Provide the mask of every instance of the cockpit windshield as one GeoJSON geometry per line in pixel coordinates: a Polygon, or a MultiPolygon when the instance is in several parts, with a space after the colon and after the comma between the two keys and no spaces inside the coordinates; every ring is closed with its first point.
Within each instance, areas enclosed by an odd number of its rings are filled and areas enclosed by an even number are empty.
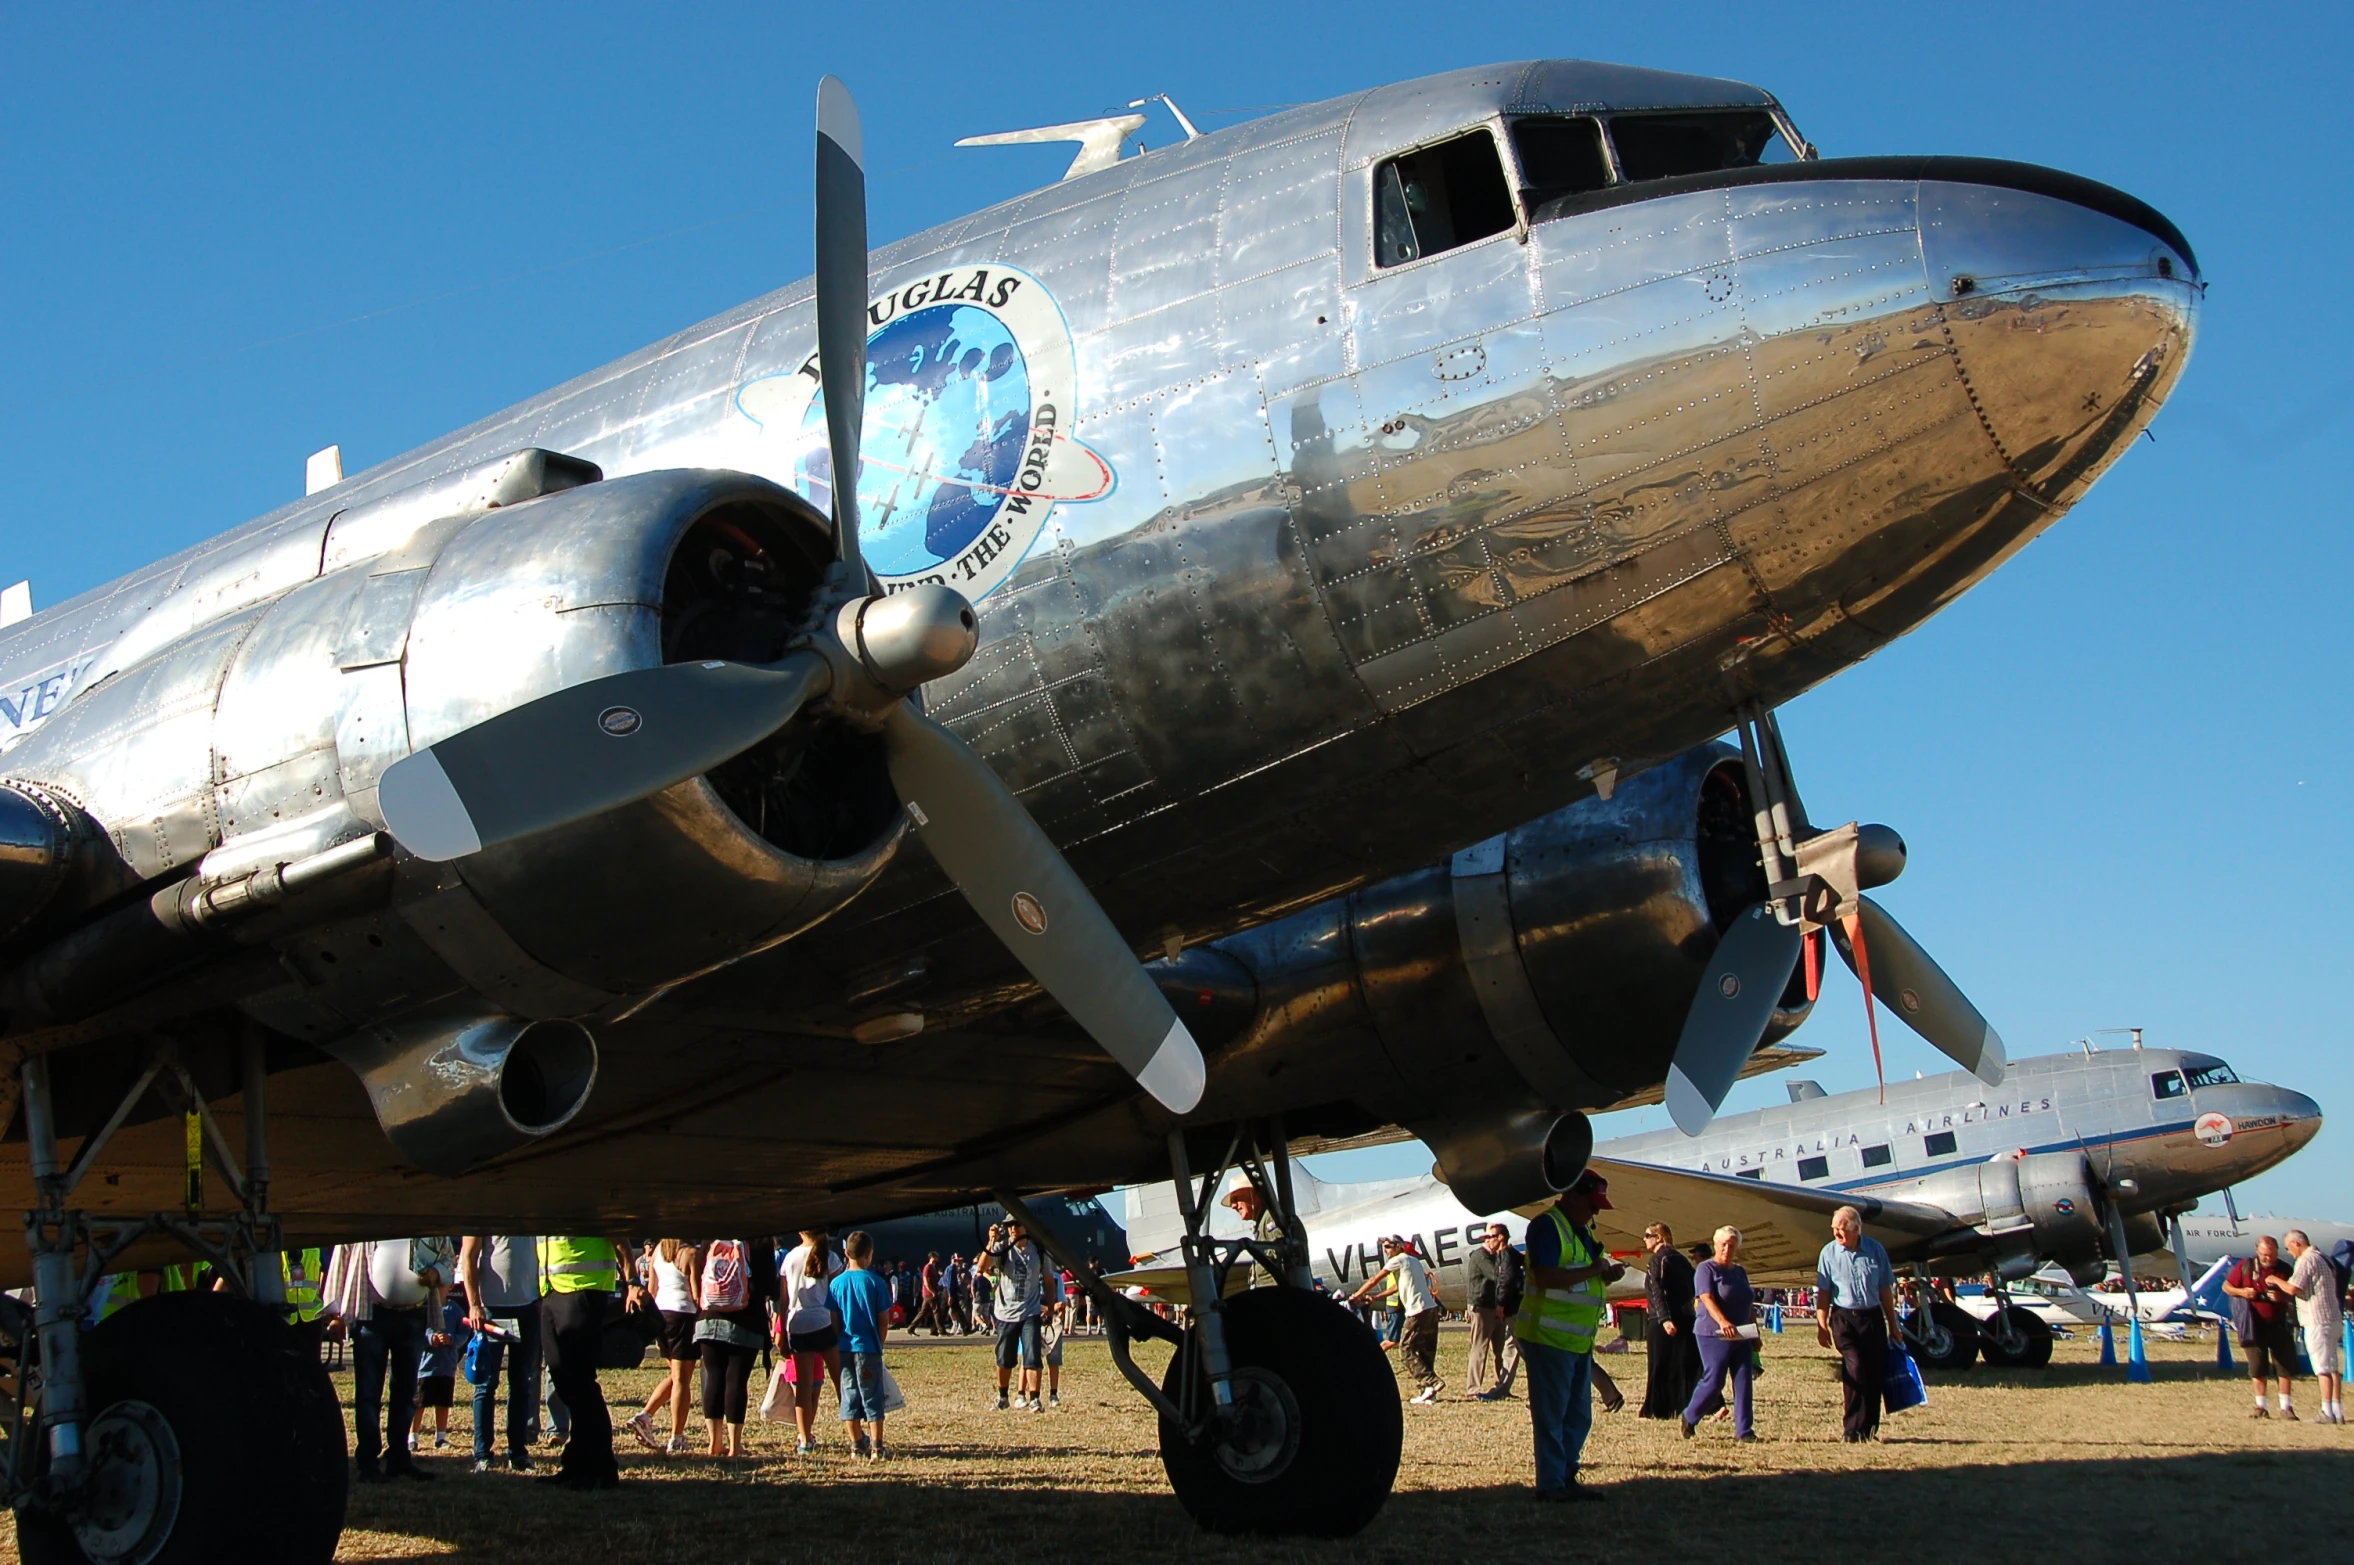
{"type": "Polygon", "coordinates": [[[2189,1087],[2193,1090],[2220,1085],[2237,1083],[2239,1079],[2229,1066],[2221,1060],[2210,1057],[2185,1056],[2182,1063],[2189,1087]]]}
{"type": "Polygon", "coordinates": [[[1781,139],[1774,118],[1764,110],[1721,110],[1702,112],[1617,115],[1608,120],[1622,180],[1638,181],[1708,173],[1754,166],[1762,162],[1791,160],[1794,155],[1781,139]]]}

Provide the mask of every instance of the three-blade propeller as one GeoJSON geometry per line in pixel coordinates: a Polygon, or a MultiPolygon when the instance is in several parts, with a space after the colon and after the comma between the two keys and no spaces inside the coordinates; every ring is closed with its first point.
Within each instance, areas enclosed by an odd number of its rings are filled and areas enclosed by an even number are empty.
{"type": "Polygon", "coordinates": [[[961,669],[978,644],[972,606],[952,590],[932,584],[876,595],[860,554],[857,492],[865,390],[868,265],[862,135],[856,106],[841,82],[825,77],[817,98],[815,272],[819,365],[829,438],[835,553],[827,588],[840,608],[775,665],[708,661],[626,671],[555,692],[480,723],[397,762],[380,779],[379,803],[394,837],[418,857],[443,861],[611,810],[692,778],[759,744],[799,717],[822,721],[837,709],[879,720],[892,783],[935,859],[1025,969],[1147,1091],[1172,1112],[1188,1113],[1202,1098],[1207,1070],[1197,1045],[1095,899],[1022,805],[964,741],[908,704],[920,685],[961,669]]]}
{"type": "Polygon", "coordinates": [[[1885,827],[1848,825],[1821,832],[1808,826],[1774,718],[1763,712],[1742,725],[1742,744],[1760,853],[1768,884],[1767,900],[1747,908],[1724,934],[1689,1010],[1669,1071],[1665,1099],[1675,1123],[1688,1136],[1704,1131],[1758,1044],[1802,954],[1807,960],[1809,1000],[1819,982],[1818,930],[1826,930],[1864,986],[1876,1067],[1880,1057],[1874,998],[1926,1040],[1991,1086],[2002,1082],[2007,1057],[2000,1036],[1917,940],[1863,891],[1900,875],[1906,854],[1901,839],[1885,827]]]}

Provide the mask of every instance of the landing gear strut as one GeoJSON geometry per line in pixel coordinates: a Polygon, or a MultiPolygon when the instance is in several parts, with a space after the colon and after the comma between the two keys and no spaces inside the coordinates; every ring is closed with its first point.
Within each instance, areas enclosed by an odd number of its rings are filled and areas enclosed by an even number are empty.
{"type": "Polygon", "coordinates": [[[1979,1325],[1966,1311],[1939,1296],[1926,1272],[1915,1272],[1915,1309],[1900,1318],[1905,1345],[1914,1360],[1925,1369],[1948,1370],[1968,1369],[1977,1359],[1980,1341],[1979,1325]]]}
{"type": "MultiPolygon", "coordinates": [[[[1159,1412],[1163,1464],[1178,1499],[1201,1526],[1213,1532],[1338,1537],[1359,1532],[1382,1507],[1394,1482],[1402,1445],[1403,1416],[1393,1373],[1372,1331],[1332,1300],[1313,1291],[1305,1233],[1294,1208],[1288,1150],[1279,1121],[1234,1129],[1222,1157],[1196,1180],[1182,1132],[1169,1136],[1171,1169],[1185,1230],[1181,1245],[1190,1296],[1190,1325],[1182,1331],[1106,1285],[1054,1245],[1057,1260],[1081,1279],[1105,1321],[1115,1364],[1159,1412]],[[1221,1240],[1208,1232],[1213,1203],[1228,1174],[1238,1170],[1258,1193],[1263,1215],[1250,1237],[1221,1240]],[[1176,1341],[1179,1348],[1157,1386],[1129,1356],[1137,1335],[1176,1341]],[[1276,1285],[1249,1287],[1254,1270],[1276,1285]]],[[[1023,1214],[1019,1202],[999,1194],[1010,1213],[1023,1214]]]]}
{"type": "Polygon", "coordinates": [[[244,1041],[245,1162],[242,1169],[188,1072],[165,1046],[68,1166],[60,1157],[48,1060],[36,1055],[23,1066],[23,1106],[38,1205],[25,1215],[37,1286],[35,1310],[0,1309],[0,1334],[16,1361],[0,1465],[24,1561],[131,1565],[231,1558],[305,1565],[331,1560],[342,1527],[346,1482],[342,1417],[313,1340],[286,1322],[279,1222],[266,1206],[269,1175],[262,1038],[244,1041]],[[188,1182],[183,1211],[105,1221],[66,1204],[113,1136],[151,1091],[181,1110],[188,1132],[188,1182]],[[158,1235],[175,1238],[206,1261],[233,1292],[168,1294],[122,1308],[93,1330],[84,1325],[98,1280],[137,1242],[158,1235]],[[233,1213],[209,1218],[202,1208],[207,1158],[240,1204],[233,1213]],[[252,1495],[274,1496],[271,1526],[250,1528],[252,1495]]]}

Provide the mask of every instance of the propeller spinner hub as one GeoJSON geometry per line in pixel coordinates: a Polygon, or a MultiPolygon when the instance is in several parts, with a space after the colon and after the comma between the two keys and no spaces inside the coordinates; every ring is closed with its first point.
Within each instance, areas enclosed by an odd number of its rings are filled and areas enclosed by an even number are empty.
{"type": "Polygon", "coordinates": [[[857,607],[854,631],[856,651],[868,675],[887,689],[903,692],[960,670],[975,653],[978,636],[977,617],[969,601],[952,589],[937,583],[923,583],[888,595],[867,599],[857,607]]]}
{"type": "Polygon", "coordinates": [[[1902,874],[1907,862],[1907,848],[1901,836],[1893,829],[1881,824],[1863,824],[1858,830],[1856,849],[1856,876],[1859,889],[1869,889],[1892,882],[1902,874]]]}

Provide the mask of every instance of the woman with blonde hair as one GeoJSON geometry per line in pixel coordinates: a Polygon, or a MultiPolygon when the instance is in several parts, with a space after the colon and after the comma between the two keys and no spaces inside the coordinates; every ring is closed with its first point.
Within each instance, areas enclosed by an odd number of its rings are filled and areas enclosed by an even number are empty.
{"type": "Polygon", "coordinates": [[[794,1412],[798,1437],[797,1454],[813,1454],[817,1449],[815,1435],[818,1400],[830,1378],[838,1398],[840,1381],[838,1323],[829,1295],[830,1280],[845,1267],[841,1257],[832,1251],[826,1227],[799,1230],[802,1243],[785,1258],[780,1268],[779,1311],[783,1318],[783,1346],[790,1354],[794,1377],[794,1412]]]}
{"type": "Polygon", "coordinates": [[[1754,1295],[1746,1270],[1737,1260],[1743,1236],[1729,1224],[1715,1231],[1713,1255],[1695,1269],[1693,1286],[1698,1307],[1694,1334],[1702,1355],[1703,1375],[1679,1421],[1684,1438],[1692,1437],[1697,1423],[1730,1379],[1736,1440],[1753,1441],[1752,1390],[1759,1340],[1755,1322],[1754,1295]]]}
{"type": "Polygon", "coordinates": [[[695,1338],[698,1310],[694,1279],[701,1260],[695,1247],[677,1238],[660,1239],[650,1259],[651,1289],[660,1318],[659,1348],[670,1370],[627,1426],[646,1447],[676,1456],[688,1450],[685,1433],[699,1351],[695,1338]],[[671,1431],[666,1448],[657,1437],[652,1416],[667,1403],[671,1411],[671,1431]]]}

